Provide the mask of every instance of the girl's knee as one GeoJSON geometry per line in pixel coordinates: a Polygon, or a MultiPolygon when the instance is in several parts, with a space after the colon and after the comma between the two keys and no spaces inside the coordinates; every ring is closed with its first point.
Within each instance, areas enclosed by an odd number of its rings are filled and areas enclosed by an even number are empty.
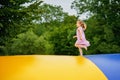
{"type": "Polygon", "coordinates": [[[75,47],[80,48],[80,45],[75,44],[75,47]]]}
{"type": "Polygon", "coordinates": [[[73,46],[78,47],[78,45],[76,44],[73,46]]]}
{"type": "Polygon", "coordinates": [[[78,45],[74,44],[75,47],[78,47],[76,46],[78,45]]]}

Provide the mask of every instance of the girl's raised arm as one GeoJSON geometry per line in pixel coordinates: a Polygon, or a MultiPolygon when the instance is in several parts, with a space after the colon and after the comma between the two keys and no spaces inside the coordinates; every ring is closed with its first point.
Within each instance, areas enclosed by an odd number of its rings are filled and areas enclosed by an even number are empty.
{"type": "Polygon", "coordinates": [[[77,38],[76,34],[74,37],[73,35],[73,38],[77,38]]]}

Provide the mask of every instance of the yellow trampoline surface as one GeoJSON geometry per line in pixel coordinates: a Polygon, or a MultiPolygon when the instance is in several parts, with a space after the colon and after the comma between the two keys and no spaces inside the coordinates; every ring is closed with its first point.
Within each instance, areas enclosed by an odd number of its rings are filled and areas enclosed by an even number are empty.
{"type": "Polygon", "coordinates": [[[26,56],[0,56],[0,80],[107,80],[106,76],[105,76],[99,68],[92,62],[88,59],[84,57],[78,56],[64,56],[46,55],[32,55],[28,56],[28,55],[26,56]]]}

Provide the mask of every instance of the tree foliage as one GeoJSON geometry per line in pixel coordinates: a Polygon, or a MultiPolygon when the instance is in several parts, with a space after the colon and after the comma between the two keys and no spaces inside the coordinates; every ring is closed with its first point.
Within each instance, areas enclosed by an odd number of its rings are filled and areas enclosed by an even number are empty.
{"type": "MultiPolygon", "coordinates": [[[[74,16],[68,15],[68,13],[64,12],[61,6],[56,6],[48,4],[42,3],[44,1],[34,0],[0,0],[0,55],[18,55],[45,54],[66,55],[77,55],[79,54],[78,50],[74,46],[76,39],[72,39],[75,34],[76,30],[76,21],[78,17],[74,16]]],[[[80,15],[88,12],[90,17],[86,20],[85,21],[88,26],[86,31],[85,32],[87,40],[89,40],[91,44],[91,45],[88,49],[88,51],[84,51],[84,54],[111,53],[120,52],[120,35],[119,37],[120,30],[119,32],[120,26],[120,9],[119,4],[120,6],[120,1],[118,0],[73,0],[75,1],[71,4],[73,9],[77,10],[77,16],[81,16],[80,15]]]]}
{"type": "Polygon", "coordinates": [[[73,39],[74,34],[75,36],[76,26],[75,27],[76,19],[78,19],[74,16],[69,16],[65,17],[64,21],[60,23],[62,24],[58,27],[55,27],[53,31],[52,31],[50,35],[52,35],[50,37],[50,41],[54,46],[54,54],[61,55],[78,55],[78,50],[76,50],[75,46],[74,48],[75,39],[73,39]]]}
{"type": "Polygon", "coordinates": [[[37,13],[35,11],[36,9],[39,11],[41,11],[36,8],[41,4],[41,1],[37,2],[37,1],[32,4],[26,8],[27,7],[21,5],[25,3],[33,2],[33,0],[19,0],[21,1],[15,0],[1,0],[0,3],[0,19],[1,17],[0,22],[0,44],[3,45],[4,45],[10,40],[18,34],[24,31],[26,31],[26,29],[28,29],[31,24],[33,20],[33,18],[37,19],[33,16],[33,13],[37,13]],[[27,25],[28,24],[30,25],[27,25]]]}
{"type": "Polygon", "coordinates": [[[52,53],[53,49],[52,43],[51,45],[47,40],[45,40],[44,36],[38,36],[31,30],[33,29],[29,29],[27,32],[23,33],[22,33],[16,36],[18,37],[14,38],[13,37],[12,44],[10,46],[12,47],[8,48],[8,50],[9,48],[11,52],[8,52],[12,54],[10,55],[19,54],[49,54],[47,53],[52,54],[53,52],[52,53]]]}

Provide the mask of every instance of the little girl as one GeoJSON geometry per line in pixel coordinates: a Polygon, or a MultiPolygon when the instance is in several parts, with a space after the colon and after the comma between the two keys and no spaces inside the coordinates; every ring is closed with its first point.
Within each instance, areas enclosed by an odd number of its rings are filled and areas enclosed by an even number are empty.
{"type": "Polygon", "coordinates": [[[87,26],[86,25],[83,21],[79,20],[76,22],[77,29],[76,32],[76,36],[73,36],[73,38],[77,38],[77,40],[75,44],[75,48],[76,46],[79,50],[81,57],[83,54],[82,49],[83,47],[86,51],[87,49],[87,47],[91,45],[90,44],[89,41],[86,40],[84,32],[85,31],[87,26]]]}

